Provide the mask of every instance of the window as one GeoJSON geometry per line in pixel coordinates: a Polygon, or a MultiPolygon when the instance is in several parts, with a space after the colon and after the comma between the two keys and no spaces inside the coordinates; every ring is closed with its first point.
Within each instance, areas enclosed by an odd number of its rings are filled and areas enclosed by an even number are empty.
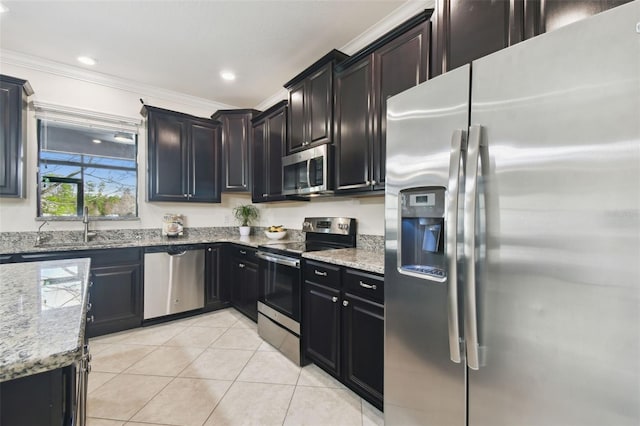
{"type": "Polygon", "coordinates": [[[38,217],[81,217],[84,207],[88,207],[90,216],[116,219],[133,218],[137,217],[137,134],[130,132],[106,130],[87,125],[39,119],[38,124],[39,155],[38,162],[39,170],[38,217]]]}

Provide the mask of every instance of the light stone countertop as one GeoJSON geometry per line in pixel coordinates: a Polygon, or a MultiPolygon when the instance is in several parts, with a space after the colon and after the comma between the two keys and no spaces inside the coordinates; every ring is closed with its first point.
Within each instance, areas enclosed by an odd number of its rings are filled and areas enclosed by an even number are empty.
{"type": "Polygon", "coordinates": [[[80,359],[84,342],[90,263],[88,258],[0,265],[0,382],[56,369],[69,365],[80,359]]]}
{"type": "Polygon", "coordinates": [[[380,274],[384,274],[384,252],[380,251],[372,251],[355,248],[347,248],[345,249],[340,249],[326,250],[303,253],[303,258],[310,259],[352,268],[380,274]]]}

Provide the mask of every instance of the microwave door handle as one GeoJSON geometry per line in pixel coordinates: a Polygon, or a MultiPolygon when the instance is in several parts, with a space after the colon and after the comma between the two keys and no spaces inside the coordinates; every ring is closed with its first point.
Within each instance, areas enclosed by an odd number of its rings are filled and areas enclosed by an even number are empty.
{"type": "Polygon", "coordinates": [[[308,159],[306,163],[306,176],[307,180],[308,188],[311,188],[310,173],[310,167],[312,159],[308,159]]]}
{"type": "Polygon", "coordinates": [[[450,359],[457,364],[461,362],[461,344],[459,325],[458,298],[457,249],[458,241],[457,237],[458,213],[458,200],[460,189],[460,174],[462,154],[466,149],[466,131],[460,130],[455,130],[452,135],[449,173],[448,196],[446,223],[446,254],[448,266],[447,279],[448,324],[450,359]]]}

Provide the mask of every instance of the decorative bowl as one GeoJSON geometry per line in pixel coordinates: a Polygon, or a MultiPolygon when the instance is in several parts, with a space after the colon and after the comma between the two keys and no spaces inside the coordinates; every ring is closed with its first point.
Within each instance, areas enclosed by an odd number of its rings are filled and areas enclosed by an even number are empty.
{"type": "Polygon", "coordinates": [[[284,238],[286,235],[287,231],[275,232],[270,232],[265,230],[264,232],[268,239],[278,240],[284,238]]]}

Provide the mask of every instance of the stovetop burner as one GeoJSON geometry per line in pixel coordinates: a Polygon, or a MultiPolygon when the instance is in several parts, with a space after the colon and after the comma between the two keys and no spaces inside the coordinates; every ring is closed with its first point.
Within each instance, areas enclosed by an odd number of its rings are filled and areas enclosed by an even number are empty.
{"type": "Polygon", "coordinates": [[[275,242],[258,246],[260,250],[289,256],[300,257],[302,253],[307,252],[334,249],[356,247],[356,226],[355,219],[347,218],[328,218],[305,218],[303,225],[303,231],[306,231],[306,241],[275,242]]]}

